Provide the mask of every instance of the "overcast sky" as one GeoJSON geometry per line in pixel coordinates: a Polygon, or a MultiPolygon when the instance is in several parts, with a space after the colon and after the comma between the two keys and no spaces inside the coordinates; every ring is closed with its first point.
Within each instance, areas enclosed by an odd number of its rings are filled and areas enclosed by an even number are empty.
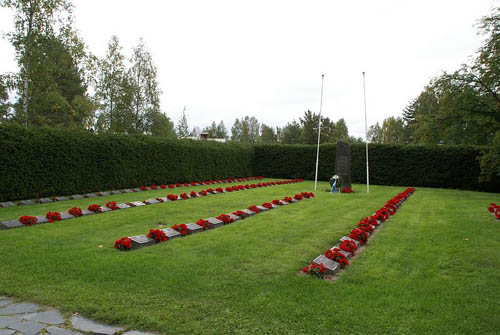
{"type": "MultiPolygon", "coordinates": [[[[499,0],[407,0],[349,1],[239,0],[183,1],[74,0],[76,27],[91,51],[98,56],[104,56],[111,35],[117,35],[128,59],[134,46],[142,36],[158,68],[160,86],[163,92],[162,109],[176,123],[186,105],[189,126],[206,127],[213,121],[223,120],[229,130],[235,119],[245,115],[254,116],[260,121],[272,126],[281,126],[300,117],[307,108],[319,113],[321,74],[325,74],[323,114],[334,120],[345,118],[351,135],[364,137],[364,118],[362,72],[366,72],[368,125],[390,116],[398,116],[410,100],[418,95],[431,78],[445,71],[453,71],[472,57],[483,41],[474,26],[479,18],[489,14],[492,8],[499,5],[499,0]]],[[[0,43],[0,73],[16,70],[13,48],[3,39],[0,43]]],[[[0,32],[12,30],[12,13],[0,8],[0,32]]]]}

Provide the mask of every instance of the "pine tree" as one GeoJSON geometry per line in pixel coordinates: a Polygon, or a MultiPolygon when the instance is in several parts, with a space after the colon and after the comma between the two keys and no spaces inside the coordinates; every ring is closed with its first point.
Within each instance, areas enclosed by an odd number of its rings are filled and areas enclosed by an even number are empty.
{"type": "Polygon", "coordinates": [[[188,137],[189,135],[189,129],[186,114],[184,109],[182,116],[177,125],[176,130],[176,134],[178,138],[183,139],[188,137]]]}

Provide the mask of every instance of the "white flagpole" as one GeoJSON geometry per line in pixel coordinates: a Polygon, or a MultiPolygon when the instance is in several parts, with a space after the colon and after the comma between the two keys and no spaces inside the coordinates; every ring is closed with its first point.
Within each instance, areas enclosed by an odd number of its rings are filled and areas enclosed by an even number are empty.
{"type": "Polygon", "coordinates": [[[318,128],[318,133],[317,152],[316,163],[315,180],[315,184],[314,189],[316,192],[317,188],[318,168],[319,162],[319,154],[320,144],[321,124],[322,106],[323,94],[323,90],[324,74],[322,74],[321,92],[320,107],[319,117],[318,128]]]}
{"type": "Polygon", "coordinates": [[[364,98],[364,102],[365,122],[365,132],[366,152],[366,167],[367,187],[367,193],[369,193],[369,165],[368,146],[368,137],[367,118],[366,98],[365,73],[366,72],[363,72],[363,80],[364,98]]]}

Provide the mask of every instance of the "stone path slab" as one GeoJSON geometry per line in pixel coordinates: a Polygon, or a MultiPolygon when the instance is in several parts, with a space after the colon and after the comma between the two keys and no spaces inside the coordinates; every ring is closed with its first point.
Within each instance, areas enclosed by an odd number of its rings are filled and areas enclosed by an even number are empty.
{"type": "Polygon", "coordinates": [[[79,316],[73,316],[70,320],[71,324],[74,329],[80,330],[86,332],[91,332],[95,334],[112,335],[120,331],[124,330],[123,328],[119,327],[108,326],[96,323],[89,319],[79,316]]]}
{"type": "Polygon", "coordinates": [[[42,307],[36,304],[26,303],[14,303],[0,309],[0,315],[6,315],[4,316],[10,315],[23,314],[30,313],[38,311],[42,309],[42,307]]]}
{"type": "Polygon", "coordinates": [[[28,315],[23,317],[24,320],[34,321],[41,322],[53,325],[63,324],[66,321],[59,311],[55,310],[50,310],[52,311],[47,311],[28,315]]]}

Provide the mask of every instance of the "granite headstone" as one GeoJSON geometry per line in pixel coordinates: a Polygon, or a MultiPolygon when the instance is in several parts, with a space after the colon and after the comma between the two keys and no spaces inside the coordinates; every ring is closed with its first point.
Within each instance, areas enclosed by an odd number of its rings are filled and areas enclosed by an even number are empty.
{"type": "Polygon", "coordinates": [[[342,188],[346,187],[351,188],[352,186],[351,171],[351,164],[350,147],[346,142],[338,141],[336,147],[336,152],[335,171],[337,175],[341,177],[342,183],[342,188]]]}

